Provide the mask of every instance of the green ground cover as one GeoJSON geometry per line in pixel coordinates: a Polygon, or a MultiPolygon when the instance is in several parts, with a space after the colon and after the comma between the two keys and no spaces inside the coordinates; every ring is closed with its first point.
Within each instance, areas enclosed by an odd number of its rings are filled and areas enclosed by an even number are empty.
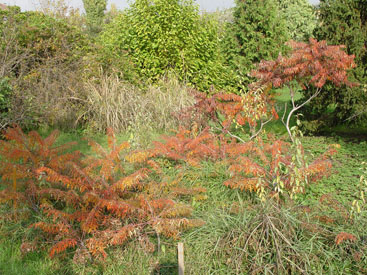
{"type": "MultiPolygon", "coordinates": [[[[223,183],[228,177],[224,166],[219,163],[205,162],[198,168],[186,167],[184,182],[189,186],[202,186],[207,188],[206,199],[189,201],[194,209],[194,217],[205,219],[206,225],[183,234],[181,239],[185,244],[187,274],[242,274],[248,264],[264,264],[265,259],[247,258],[239,252],[246,236],[246,228],[253,228],[251,221],[256,221],[257,214],[262,210],[254,203],[255,195],[226,188],[223,183]]],[[[97,262],[84,266],[72,263],[72,257],[49,259],[45,251],[23,254],[20,248],[23,234],[27,233],[26,225],[20,222],[14,224],[1,219],[0,266],[0,273],[5,274],[173,274],[177,271],[176,246],[177,241],[165,239],[161,241],[160,252],[147,253],[141,248],[131,243],[122,248],[111,249],[108,260],[102,264],[97,262]]],[[[348,214],[353,200],[358,198],[358,187],[361,163],[367,159],[367,143],[347,140],[342,137],[303,137],[302,142],[310,159],[326,150],[329,144],[341,144],[338,154],[333,158],[333,168],[329,177],[309,187],[308,191],[297,199],[297,205],[319,207],[320,212],[338,221],[332,228],[321,224],[331,232],[346,231],[364,237],[364,229],[367,224],[363,216],[355,223],[340,223],[337,216],[344,211],[348,214]],[[340,213],[331,207],[320,206],[320,198],[326,194],[331,194],[333,199],[340,203],[340,213]]],[[[309,257],[310,264],[308,272],[312,274],[354,274],[358,274],[353,257],[343,248],[337,247],[323,235],[317,232],[310,239],[300,225],[300,221],[291,204],[273,215],[281,215],[280,219],[286,217],[299,232],[300,236],[295,243],[298,251],[306,253],[309,257]],[[318,257],[315,263],[313,257],[318,257]]],[[[80,133],[61,133],[57,143],[61,144],[75,140],[79,142],[77,148],[87,155],[90,152],[80,133]]],[[[174,175],[175,171],[168,164],[165,173],[174,175]]],[[[106,140],[101,136],[95,136],[96,141],[106,144],[106,140]]],[[[126,140],[128,136],[120,136],[119,140],[126,140]]],[[[0,211],[9,211],[4,206],[0,211]]],[[[361,247],[367,244],[362,242],[361,247]]],[[[309,219],[315,214],[310,214],[309,219]]]]}

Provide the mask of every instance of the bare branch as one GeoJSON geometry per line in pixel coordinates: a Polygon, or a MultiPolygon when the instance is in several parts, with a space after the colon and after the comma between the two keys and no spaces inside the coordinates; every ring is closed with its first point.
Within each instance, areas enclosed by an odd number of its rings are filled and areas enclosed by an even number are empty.
{"type": "Polygon", "coordinates": [[[261,121],[261,125],[259,130],[254,134],[250,137],[250,141],[251,140],[254,138],[262,131],[263,127],[273,119],[273,117],[272,117],[266,121],[265,122],[261,121]]]}

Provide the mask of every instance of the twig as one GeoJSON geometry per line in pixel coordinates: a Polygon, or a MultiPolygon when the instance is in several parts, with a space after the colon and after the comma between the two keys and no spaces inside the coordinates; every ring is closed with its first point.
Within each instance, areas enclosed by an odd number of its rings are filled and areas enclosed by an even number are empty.
{"type": "Polygon", "coordinates": [[[357,113],[356,113],[353,115],[344,120],[344,122],[351,120],[354,118],[359,116],[366,112],[364,109],[363,111],[361,111],[357,113]]]}
{"type": "Polygon", "coordinates": [[[250,141],[251,140],[254,138],[262,131],[263,127],[264,126],[271,121],[273,117],[272,117],[266,121],[265,122],[261,121],[261,125],[259,130],[253,135],[250,137],[250,141]]]}
{"type": "MultiPolygon", "coordinates": [[[[226,133],[230,135],[231,137],[235,138],[241,142],[244,143],[246,143],[246,141],[239,137],[231,133],[230,131],[226,130],[226,133]]],[[[220,131],[222,131],[224,130],[217,127],[215,125],[214,128],[220,131]]]]}

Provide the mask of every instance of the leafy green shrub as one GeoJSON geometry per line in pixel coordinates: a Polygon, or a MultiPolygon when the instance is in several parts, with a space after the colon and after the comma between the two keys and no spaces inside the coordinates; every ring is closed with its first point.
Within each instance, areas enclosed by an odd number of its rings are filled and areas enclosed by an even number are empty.
{"type": "Polygon", "coordinates": [[[139,74],[145,78],[155,81],[171,71],[175,72],[181,80],[185,80],[193,84],[202,90],[209,89],[211,85],[221,88],[234,79],[228,77],[228,73],[221,63],[218,48],[218,39],[217,22],[209,16],[199,14],[198,8],[192,0],[181,1],[177,0],[136,0],[126,11],[115,17],[100,36],[100,43],[110,51],[113,56],[122,57],[126,54],[130,56],[139,74]]]}
{"type": "MultiPolygon", "coordinates": [[[[2,14],[1,21],[1,29],[3,29],[12,26],[16,27],[14,30],[16,35],[15,39],[23,51],[30,50],[31,56],[23,66],[27,66],[28,67],[23,69],[29,69],[41,63],[47,58],[56,58],[57,56],[59,62],[76,60],[82,56],[88,48],[88,42],[82,32],[69,24],[65,21],[61,19],[56,19],[38,12],[24,12],[16,13],[6,12],[2,14]]],[[[6,44],[6,39],[2,41],[6,44]]],[[[20,55],[22,52],[18,52],[20,55]]]]}
{"type": "Polygon", "coordinates": [[[146,81],[142,81],[141,77],[136,69],[131,57],[125,52],[120,52],[112,51],[106,46],[101,44],[101,41],[95,41],[94,48],[85,55],[83,59],[84,66],[83,73],[83,78],[86,82],[91,79],[97,79],[101,76],[101,72],[107,75],[116,75],[120,80],[125,81],[129,83],[138,87],[146,87],[146,81]]]}

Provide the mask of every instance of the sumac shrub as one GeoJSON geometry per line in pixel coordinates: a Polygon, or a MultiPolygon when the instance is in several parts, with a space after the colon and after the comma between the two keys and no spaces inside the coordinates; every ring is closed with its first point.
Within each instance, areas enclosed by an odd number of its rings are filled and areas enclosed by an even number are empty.
{"type": "Polygon", "coordinates": [[[263,115],[272,118],[278,116],[269,101],[265,101],[268,105],[261,110],[252,109],[241,96],[230,94],[215,94],[212,98],[200,97],[196,105],[202,116],[196,121],[200,121],[203,116],[211,121],[205,129],[201,130],[195,120],[190,130],[182,129],[174,136],[166,137],[164,142],[157,142],[155,148],[160,154],[176,162],[183,162],[199,168],[202,161],[222,161],[228,165],[228,171],[229,179],[223,183],[228,187],[257,193],[263,200],[270,196],[284,197],[289,196],[293,198],[299,193],[303,193],[309,184],[327,176],[332,164],[331,157],[339,146],[335,145],[330,146],[329,150],[311,162],[308,162],[304,149],[299,139],[293,135],[294,144],[291,144],[270,135],[264,137],[260,136],[263,121],[259,130],[256,130],[256,125],[263,115]],[[249,140],[245,140],[231,132],[233,125],[240,127],[253,124],[253,131],[257,131],[249,140]],[[255,112],[254,116],[248,115],[253,110],[255,112]]]}
{"type": "Polygon", "coordinates": [[[348,72],[356,66],[354,62],[355,55],[349,55],[343,51],[344,45],[328,45],[326,41],[320,41],[310,38],[308,43],[291,41],[287,43],[292,49],[291,53],[285,57],[280,54],[276,60],[267,61],[263,60],[258,64],[256,69],[252,71],[251,75],[257,78],[260,84],[271,84],[274,88],[286,87],[289,89],[289,93],[292,105],[290,112],[288,113],[286,121],[284,121],[287,105],[285,105],[284,115],[282,120],[292,141],[294,141],[290,128],[290,120],[293,114],[317,97],[329,92],[323,88],[327,83],[331,83],[337,87],[343,86],[352,87],[358,86],[358,83],[353,83],[348,76],[348,72]],[[300,85],[303,89],[305,97],[302,103],[295,102],[295,93],[300,85]]]}
{"type": "MultiPolygon", "coordinates": [[[[201,220],[188,219],[192,210],[189,206],[176,201],[181,192],[170,192],[170,185],[164,181],[158,163],[154,161],[154,151],[136,151],[128,152],[129,143],[117,144],[113,132],[108,130],[108,149],[106,150],[97,143],[89,141],[96,155],[82,158],[78,152],[62,153],[66,146],[52,147],[57,135],[56,131],[43,140],[35,131],[25,135],[19,127],[7,129],[5,136],[9,141],[1,141],[2,168],[1,173],[3,182],[8,183],[9,187],[0,192],[1,203],[12,203],[15,210],[21,207],[28,209],[33,213],[33,221],[30,227],[42,234],[44,242],[51,244],[50,256],[61,253],[68,249],[77,247],[76,257],[92,256],[98,258],[107,258],[107,247],[125,244],[128,239],[136,239],[149,251],[155,250],[155,246],[150,240],[149,235],[159,236],[163,235],[174,238],[178,238],[182,230],[201,225],[201,220]]],[[[205,191],[201,189],[189,191],[186,195],[205,191]]]]}

